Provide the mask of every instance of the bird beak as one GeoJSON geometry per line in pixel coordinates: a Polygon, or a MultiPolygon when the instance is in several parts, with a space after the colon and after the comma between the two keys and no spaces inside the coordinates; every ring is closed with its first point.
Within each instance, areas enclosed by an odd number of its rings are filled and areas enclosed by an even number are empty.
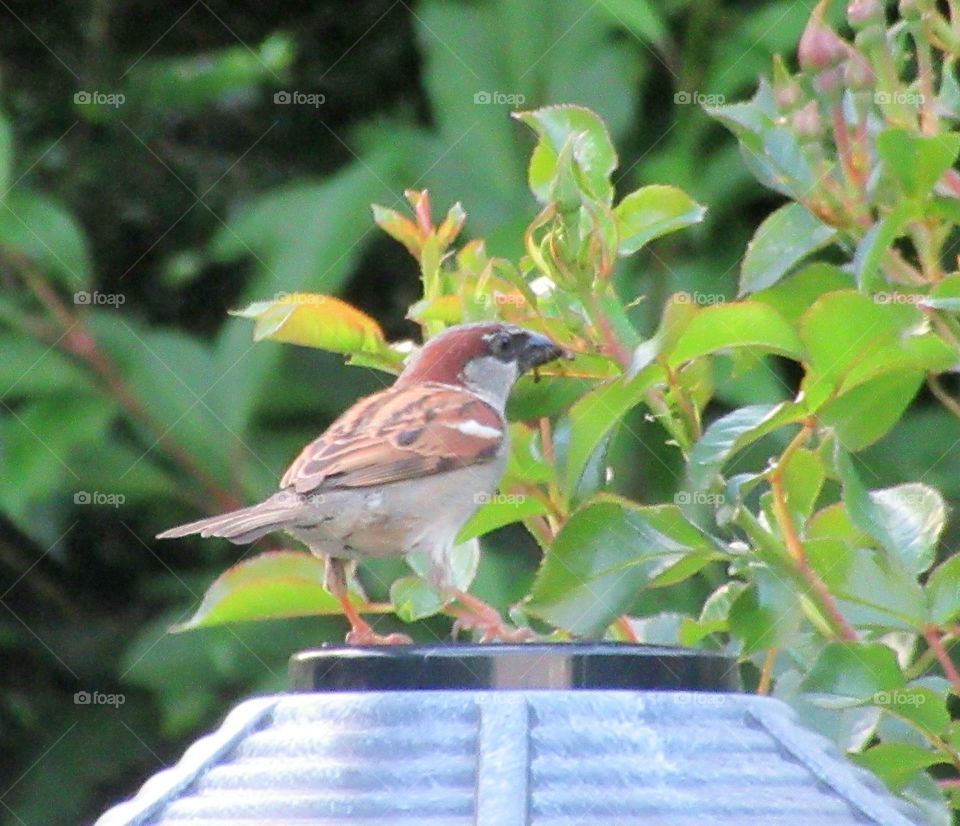
{"type": "Polygon", "coordinates": [[[519,366],[522,373],[558,359],[573,359],[573,354],[563,348],[547,337],[536,333],[530,333],[526,345],[519,358],[519,366]]]}

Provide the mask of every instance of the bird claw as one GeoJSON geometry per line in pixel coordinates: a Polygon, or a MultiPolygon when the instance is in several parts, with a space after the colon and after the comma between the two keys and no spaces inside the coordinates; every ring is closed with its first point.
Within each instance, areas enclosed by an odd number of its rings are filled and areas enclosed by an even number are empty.
{"type": "Polygon", "coordinates": [[[482,632],[480,639],[481,643],[497,642],[514,643],[520,643],[536,641],[539,636],[529,628],[515,628],[504,622],[502,618],[497,615],[490,616],[471,614],[462,614],[454,621],[452,635],[455,640],[461,631],[477,630],[482,632]]]}
{"type": "Polygon", "coordinates": [[[352,645],[405,645],[413,643],[413,639],[403,633],[392,633],[388,635],[380,635],[376,633],[370,628],[364,629],[353,629],[346,634],[345,643],[352,645]]]}

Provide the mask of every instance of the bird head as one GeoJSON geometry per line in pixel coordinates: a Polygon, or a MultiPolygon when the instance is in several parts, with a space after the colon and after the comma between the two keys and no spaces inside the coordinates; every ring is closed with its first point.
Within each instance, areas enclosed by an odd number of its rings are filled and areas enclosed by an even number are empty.
{"type": "Polygon", "coordinates": [[[548,337],[516,325],[495,322],[455,325],[427,342],[408,364],[396,383],[397,387],[419,382],[434,382],[463,387],[479,395],[502,411],[514,383],[525,372],[560,358],[573,358],[571,354],[548,337]]]}

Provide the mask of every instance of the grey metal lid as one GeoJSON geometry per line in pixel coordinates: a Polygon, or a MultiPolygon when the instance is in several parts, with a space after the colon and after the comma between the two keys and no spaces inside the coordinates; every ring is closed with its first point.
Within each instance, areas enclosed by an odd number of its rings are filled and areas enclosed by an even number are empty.
{"type": "Polygon", "coordinates": [[[230,823],[275,826],[453,824],[572,826],[576,824],[776,824],[804,826],[875,823],[902,826],[924,822],[919,814],[891,795],[876,778],[848,762],[824,739],[799,727],[790,708],[776,699],[728,693],[606,690],[446,691],[334,692],[281,695],[250,700],[236,708],[217,731],[192,745],[177,765],[152,777],[135,797],[104,814],[97,826],[225,826],[230,823]]]}

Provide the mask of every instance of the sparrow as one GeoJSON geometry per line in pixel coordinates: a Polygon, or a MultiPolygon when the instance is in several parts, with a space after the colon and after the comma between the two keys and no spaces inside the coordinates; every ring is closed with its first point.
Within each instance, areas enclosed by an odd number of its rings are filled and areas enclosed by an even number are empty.
{"type": "Polygon", "coordinates": [[[176,527],[157,535],[162,539],[198,534],[245,545],[273,532],[285,532],[325,560],[325,588],[340,602],[352,628],[345,638],[348,644],[408,644],[412,640],[403,634],[377,635],[348,597],[348,580],[361,560],[423,553],[429,561],[429,581],[438,588],[453,613],[460,627],[482,631],[482,640],[524,640],[531,632],[509,627],[494,608],[454,586],[450,553],[460,528],[495,490],[507,464],[509,447],[505,405],[515,383],[522,374],[554,360],[573,356],[544,335],[507,323],[485,322],[454,326],[428,341],[411,359],[392,386],[358,401],[301,451],[280,480],[279,491],[258,504],[176,527]]]}

